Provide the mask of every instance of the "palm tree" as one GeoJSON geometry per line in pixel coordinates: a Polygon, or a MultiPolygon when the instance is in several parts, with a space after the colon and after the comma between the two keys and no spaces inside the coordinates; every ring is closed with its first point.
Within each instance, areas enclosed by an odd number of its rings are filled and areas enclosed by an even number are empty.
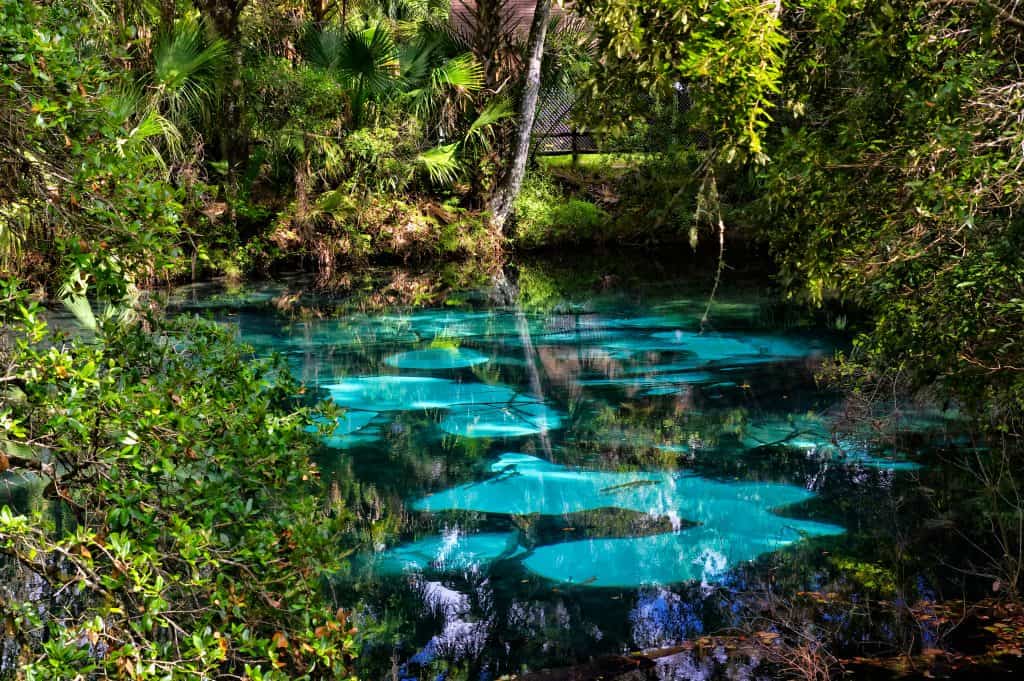
{"type": "Polygon", "coordinates": [[[202,23],[192,20],[181,20],[157,36],[152,51],[153,70],[144,77],[149,99],[160,112],[180,127],[209,116],[210,108],[228,52],[227,41],[218,37],[211,38],[202,23]]]}
{"type": "Polygon", "coordinates": [[[308,31],[302,43],[302,52],[307,62],[314,66],[331,72],[342,82],[347,84],[351,91],[351,121],[354,128],[361,128],[365,105],[368,101],[386,93],[396,85],[400,73],[397,49],[389,31],[381,24],[363,29],[329,29],[308,31]]]}
{"type": "Polygon", "coordinates": [[[515,201],[520,191],[525,173],[529,152],[530,141],[540,92],[541,80],[541,69],[547,32],[550,21],[551,0],[538,0],[531,25],[527,46],[527,68],[520,102],[516,138],[516,144],[510,167],[489,205],[491,213],[491,226],[502,231],[512,213],[515,201]]]}

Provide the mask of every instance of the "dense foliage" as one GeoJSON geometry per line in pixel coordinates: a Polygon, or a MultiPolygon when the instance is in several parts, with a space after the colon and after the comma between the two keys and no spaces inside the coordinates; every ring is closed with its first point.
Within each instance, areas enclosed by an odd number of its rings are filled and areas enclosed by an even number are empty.
{"type": "MultiPolygon", "coordinates": [[[[1011,0],[718,0],[581,0],[550,26],[540,67],[540,107],[570,107],[569,125],[586,127],[605,146],[634,153],[534,162],[515,203],[518,233],[491,229],[486,208],[508,173],[527,62],[526,32],[506,0],[453,5],[442,0],[107,2],[0,0],[0,275],[19,278],[2,287],[0,471],[16,470],[48,503],[0,512],[0,546],[11,585],[0,604],[26,676],[340,678],[349,673],[353,631],[324,595],[321,577],[343,559],[344,509],[324,509],[294,384],[281,366],[257,364],[212,325],[141,315],[132,296],[140,286],[217,274],[240,278],[285,267],[317,271],[327,283],[354,260],[497,259],[501,251],[698,239],[701,227],[767,244],[785,292],[808,305],[835,307],[858,325],[855,349],[832,367],[829,378],[864,395],[922,392],[957,403],[987,427],[1015,437],[1024,432],[1024,80],[1021,70],[1024,18],[1011,0]],[[50,334],[35,300],[58,296],[87,324],[75,340],[50,334]],[[125,306],[96,324],[83,294],[125,306]]],[[[379,302],[436,300],[434,288],[410,279],[374,292],[379,302]]],[[[554,296],[544,280],[523,268],[520,288],[537,307],[554,296]]]]}
{"type": "Polygon", "coordinates": [[[763,140],[781,73],[786,38],[779,28],[782,4],[755,0],[732,0],[713,2],[706,0],[662,0],[640,3],[623,0],[584,0],[579,9],[591,23],[603,58],[596,63],[585,90],[594,110],[592,116],[607,124],[620,125],[636,113],[640,97],[665,97],[685,86],[695,91],[691,118],[714,135],[722,156],[731,161],[738,157],[764,161],[763,140]]]}
{"type": "Polygon", "coordinates": [[[787,32],[794,37],[789,50],[782,102],[768,148],[773,158],[754,187],[759,200],[752,214],[776,255],[786,289],[816,302],[838,297],[867,309],[871,320],[842,376],[870,382],[934,388],[942,395],[957,395],[966,407],[1001,427],[1020,431],[1024,409],[1024,203],[1024,154],[1024,78],[1020,66],[1024,22],[1016,17],[1014,3],[938,3],[923,1],[884,3],[856,1],[800,8],[788,15],[787,32]]]}
{"type": "Polygon", "coordinates": [[[591,72],[587,92],[595,122],[621,123],[643,108],[643,99],[663,99],[683,86],[693,95],[688,120],[708,136],[708,150],[695,170],[699,183],[678,182],[682,193],[690,197],[695,228],[705,222],[720,231],[748,227],[743,235],[767,241],[780,266],[780,281],[789,294],[815,305],[840,303],[857,308],[868,316],[854,353],[832,376],[852,385],[918,390],[960,399],[964,406],[996,427],[1021,432],[1024,409],[1024,269],[1021,216],[1022,82],[1020,63],[1023,22],[1014,3],[872,2],[868,1],[768,3],[671,1],[636,3],[601,0],[581,3],[603,56],[591,72]]]}
{"type": "Polygon", "coordinates": [[[50,335],[37,307],[6,286],[3,325],[19,334],[2,348],[4,397],[0,413],[0,465],[21,472],[21,484],[41,486],[45,506],[0,511],[0,553],[7,557],[1,610],[10,636],[19,644],[15,666],[28,679],[82,678],[93,675],[131,679],[226,678],[274,679],[343,678],[355,649],[346,614],[331,607],[322,580],[346,555],[338,537],[347,520],[342,508],[321,509],[317,470],[309,458],[312,442],[303,413],[288,406],[297,388],[283,367],[255,361],[218,326],[184,320],[102,321],[91,344],[50,335]]]}
{"type": "MultiPolygon", "coordinates": [[[[140,280],[161,277],[178,255],[175,251],[185,196],[169,182],[169,161],[182,151],[182,135],[165,115],[175,87],[135,88],[116,65],[129,65],[136,59],[129,44],[110,28],[109,17],[76,3],[46,5],[8,0],[0,3],[0,150],[0,270],[62,281],[76,268],[87,270],[100,287],[113,287],[115,295],[129,273],[140,280]]],[[[140,66],[140,77],[160,84],[159,72],[140,66]]]]}

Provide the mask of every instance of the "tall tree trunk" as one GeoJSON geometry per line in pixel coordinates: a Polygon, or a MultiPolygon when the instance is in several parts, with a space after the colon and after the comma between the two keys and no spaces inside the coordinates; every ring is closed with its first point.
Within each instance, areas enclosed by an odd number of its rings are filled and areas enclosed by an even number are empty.
{"type": "Polygon", "coordinates": [[[527,44],[527,70],[519,110],[516,145],[511,165],[491,200],[489,207],[491,214],[490,224],[493,228],[504,231],[507,222],[512,213],[514,203],[520,191],[529,155],[530,141],[539,97],[541,69],[552,0],[538,0],[534,13],[527,44]]]}

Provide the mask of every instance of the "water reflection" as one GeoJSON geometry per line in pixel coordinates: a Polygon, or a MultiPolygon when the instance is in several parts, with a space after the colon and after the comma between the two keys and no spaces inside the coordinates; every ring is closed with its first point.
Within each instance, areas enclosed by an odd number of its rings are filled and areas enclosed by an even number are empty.
{"type": "MultiPolygon", "coordinates": [[[[261,288],[241,299],[194,297],[197,306],[216,308],[260,354],[284,353],[313,405],[328,403],[313,428],[325,445],[320,462],[338,504],[353,510],[363,547],[335,587],[341,604],[358,609],[370,641],[388,641],[361,657],[362,677],[382,678],[398,665],[400,678],[480,679],[636,649],[670,646],[735,622],[736,614],[720,593],[738,594],[765,581],[793,591],[817,588],[834,578],[832,555],[859,545],[866,528],[884,545],[906,477],[924,472],[922,448],[832,433],[840,399],[814,385],[813,370],[843,339],[785,315],[759,292],[725,286],[712,310],[713,330],[701,330],[699,321],[708,300],[675,280],[645,275],[649,288],[580,291],[571,297],[533,272],[521,273],[518,304],[497,309],[468,293],[449,308],[363,310],[331,297],[306,295],[300,307],[281,315],[271,288],[261,288]]],[[[709,678],[721,671],[721,663],[680,650],[656,659],[655,679],[709,678]]],[[[931,433],[914,442],[930,442],[947,421],[940,416],[901,428],[931,433]]],[[[723,656],[736,679],[751,675],[757,662],[723,656]]],[[[865,551],[880,552],[878,540],[865,551]]]]}

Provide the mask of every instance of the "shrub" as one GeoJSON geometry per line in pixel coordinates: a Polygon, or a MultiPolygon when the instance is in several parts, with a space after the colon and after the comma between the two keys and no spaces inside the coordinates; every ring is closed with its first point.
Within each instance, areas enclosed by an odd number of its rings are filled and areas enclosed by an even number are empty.
{"type": "Polygon", "coordinates": [[[594,240],[600,241],[605,237],[610,219],[608,213],[596,205],[583,199],[567,197],[547,174],[535,173],[527,177],[516,203],[516,245],[524,249],[534,249],[566,243],[577,243],[594,240]]]}
{"type": "Polygon", "coordinates": [[[283,363],[259,363],[221,327],[191,319],[99,324],[93,344],[49,338],[36,309],[6,286],[8,309],[21,309],[3,320],[10,332],[0,350],[5,390],[0,397],[0,463],[15,472],[24,471],[43,480],[48,506],[0,510],[0,552],[8,558],[6,588],[0,606],[10,640],[18,642],[19,679],[91,678],[176,679],[190,678],[345,679],[355,643],[344,614],[331,608],[320,580],[344,555],[339,537],[346,521],[342,514],[322,512],[305,413],[288,405],[297,388],[283,363]]]}

